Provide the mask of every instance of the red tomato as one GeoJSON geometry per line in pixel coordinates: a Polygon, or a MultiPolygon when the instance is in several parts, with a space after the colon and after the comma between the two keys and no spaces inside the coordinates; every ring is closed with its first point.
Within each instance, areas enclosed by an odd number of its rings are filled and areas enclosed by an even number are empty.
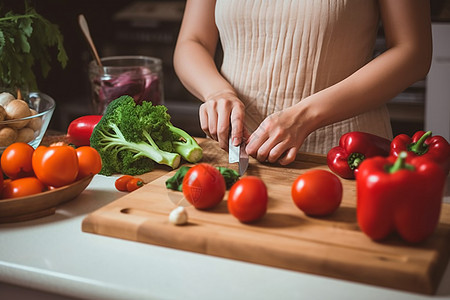
{"type": "Polygon", "coordinates": [[[90,138],[94,128],[98,123],[102,117],[101,115],[86,115],[88,116],[83,116],[76,119],[72,121],[69,125],[67,134],[69,139],[71,143],[77,146],[90,146],[90,138]]]}
{"type": "Polygon", "coordinates": [[[248,176],[240,179],[235,183],[234,183],[229,192],[228,199],[228,209],[230,213],[240,221],[246,223],[255,221],[263,217],[267,211],[268,195],[266,186],[260,178],[253,176],[248,176]]]}
{"type": "Polygon", "coordinates": [[[71,183],[75,181],[77,177],[79,168],[77,152],[72,146],[52,146],[50,147],[40,146],[33,152],[32,165],[37,178],[43,183],[48,186],[60,187],[71,183]]]}
{"type": "Polygon", "coordinates": [[[39,181],[36,177],[26,177],[17,179],[5,181],[3,188],[3,199],[22,197],[40,193],[44,191],[45,187],[43,183],[39,181]]]}
{"type": "Polygon", "coordinates": [[[128,181],[126,187],[128,192],[132,192],[132,191],[136,190],[144,185],[144,183],[142,179],[138,178],[132,178],[132,179],[128,181]]]}
{"type": "Polygon", "coordinates": [[[84,178],[88,176],[98,174],[102,167],[102,162],[101,157],[97,150],[89,146],[83,146],[76,149],[76,151],[78,158],[79,172],[78,170],[77,180],[84,178]]]}
{"type": "Polygon", "coordinates": [[[14,179],[25,177],[33,176],[34,174],[32,166],[32,156],[35,148],[26,143],[18,142],[12,144],[6,148],[2,154],[1,159],[1,167],[3,171],[9,178],[14,179]]]}
{"type": "Polygon", "coordinates": [[[223,199],[226,189],[225,180],[218,170],[212,165],[204,163],[200,163],[189,169],[183,180],[182,189],[184,196],[196,209],[209,209],[219,204],[223,199]]]}
{"type": "Polygon", "coordinates": [[[291,191],[292,198],[297,207],[305,213],[305,214],[313,216],[323,216],[331,214],[339,207],[342,200],[343,189],[342,184],[338,177],[334,174],[326,170],[314,170],[308,171],[298,177],[293,183],[291,191]]]}
{"type": "Polygon", "coordinates": [[[115,186],[118,191],[122,191],[124,192],[128,191],[127,188],[127,183],[134,178],[133,176],[129,175],[123,175],[116,179],[115,184],[115,186]]]}

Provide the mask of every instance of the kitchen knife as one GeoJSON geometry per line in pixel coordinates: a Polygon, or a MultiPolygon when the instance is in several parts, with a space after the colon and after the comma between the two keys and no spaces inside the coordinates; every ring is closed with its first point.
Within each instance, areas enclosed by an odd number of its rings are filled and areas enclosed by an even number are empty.
{"type": "Polygon", "coordinates": [[[245,144],[244,142],[238,147],[240,148],[239,157],[239,175],[242,176],[244,175],[247,170],[249,161],[249,157],[245,150],[245,144]]]}
{"type": "Polygon", "coordinates": [[[238,146],[234,146],[230,137],[229,142],[229,163],[234,163],[238,162],[239,166],[239,175],[242,176],[246,171],[248,167],[249,158],[248,155],[245,150],[245,145],[246,144],[242,143],[238,146]]]}

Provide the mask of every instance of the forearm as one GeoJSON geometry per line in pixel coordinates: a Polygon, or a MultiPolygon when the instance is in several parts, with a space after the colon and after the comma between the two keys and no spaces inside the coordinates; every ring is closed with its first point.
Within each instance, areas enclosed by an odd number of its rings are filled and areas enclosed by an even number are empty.
{"type": "Polygon", "coordinates": [[[416,81],[425,78],[431,64],[432,50],[429,4],[426,0],[419,0],[415,1],[401,0],[392,1],[386,0],[380,0],[380,7],[388,50],[342,81],[301,101],[298,106],[308,112],[309,119],[314,123],[312,130],[362,113],[375,108],[387,102],[416,81]]]}
{"type": "Polygon", "coordinates": [[[211,96],[220,92],[227,93],[234,93],[234,90],[230,84],[222,77],[215,64],[213,56],[199,43],[189,40],[188,40],[178,42],[174,56],[174,67],[177,75],[183,84],[191,93],[202,101],[206,101],[211,96]]]}
{"type": "Polygon", "coordinates": [[[347,78],[340,82],[305,99],[299,103],[300,108],[308,110],[314,123],[314,129],[352,117],[378,107],[391,99],[401,92],[413,83],[425,77],[429,66],[430,55],[419,53],[413,50],[409,51],[399,47],[390,49],[363,67],[347,78]]]}

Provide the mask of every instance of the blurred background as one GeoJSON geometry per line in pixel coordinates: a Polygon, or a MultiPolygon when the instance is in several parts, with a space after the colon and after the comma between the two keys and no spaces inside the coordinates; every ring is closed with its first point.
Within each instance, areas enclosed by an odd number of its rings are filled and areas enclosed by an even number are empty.
{"type": "MultiPolygon", "coordinates": [[[[181,85],[174,72],[172,62],[173,51],[181,22],[185,1],[175,0],[154,1],[150,0],[131,1],[121,0],[35,0],[30,2],[37,12],[59,26],[64,38],[64,43],[69,59],[67,67],[63,70],[56,60],[47,78],[37,78],[40,90],[52,96],[58,104],[49,128],[55,130],[65,132],[69,123],[77,117],[92,113],[91,94],[87,70],[92,55],[78,25],[78,14],[84,14],[89,25],[91,34],[101,57],[116,55],[142,55],[160,57],[163,61],[165,104],[171,114],[174,125],[181,127],[194,136],[203,136],[198,119],[198,108],[201,102],[195,98],[181,85]]],[[[433,64],[428,77],[414,84],[388,103],[394,134],[405,133],[412,135],[417,130],[430,129],[450,140],[450,0],[431,1],[433,26],[434,52],[433,64]]],[[[6,0],[1,3],[3,12],[12,9],[18,13],[23,11],[23,0],[6,0]]],[[[381,25],[375,47],[374,56],[385,50],[383,29],[381,25]]],[[[220,64],[220,50],[216,61],[220,64]]]]}

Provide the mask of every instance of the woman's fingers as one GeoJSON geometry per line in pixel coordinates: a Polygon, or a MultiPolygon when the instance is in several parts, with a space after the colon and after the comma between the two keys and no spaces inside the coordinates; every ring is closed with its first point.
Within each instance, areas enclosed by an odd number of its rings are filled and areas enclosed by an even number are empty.
{"type": "Polygon", "coordinates": [[[231,130],[231,136],[236,139],[235,145],[241,144],[240,143],[244,134],[244,106],[238,98],[229,94],[223,95],[217,95],[203,103],[199,108],[200,125],[205,134],[218,142],[220,147],[223,149],[228,150],[228,141],[231,130]]]}
{"type": "Polygon", "coordinates": [[[237,146],[241,144],[248,134],[244,132],[244,107],[242,103],[235,103],[231,112],[230,118],[231,122],[231,136],[233,144],[233,145],[237,146]]]}
{"type": "Polygon", "coordinates": [[[269,161],[267,162],[273,163],[278,162],[283,165],[289,164],[295,160],[297,152],[307,135],[299,124],[290,114],[293,111],[287,110],[272,115],[266,118],[250,137],[246,149],[247,153],[251,156],[262,162],[269,161]]]}

